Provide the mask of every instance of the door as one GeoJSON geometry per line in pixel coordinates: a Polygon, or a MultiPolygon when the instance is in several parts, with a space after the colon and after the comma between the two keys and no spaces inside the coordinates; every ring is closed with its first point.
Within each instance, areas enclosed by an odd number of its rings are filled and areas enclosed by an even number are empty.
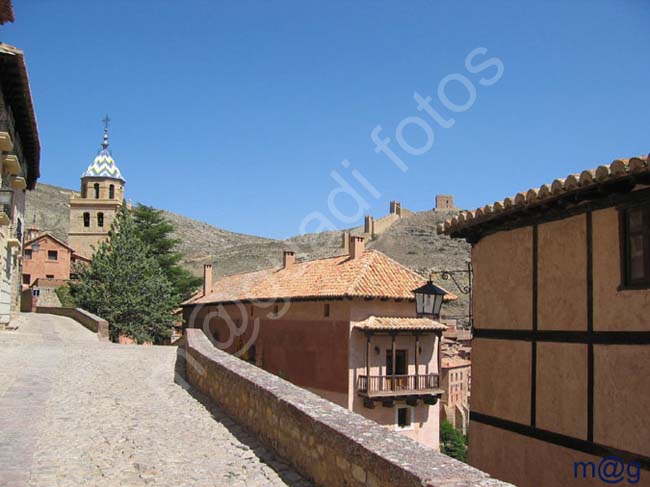
{"type": "Polygon", "coordinates": [[[390,385],[391,390],[396,390],[405,389],[408,381],[407,372],[407,349],[397,349],[395,352],[395,368],[394,373],[395,377],[393,383],[393,363],[392,350],[386,350],[386,374],[388,378],[387,380],[390,385]]]}

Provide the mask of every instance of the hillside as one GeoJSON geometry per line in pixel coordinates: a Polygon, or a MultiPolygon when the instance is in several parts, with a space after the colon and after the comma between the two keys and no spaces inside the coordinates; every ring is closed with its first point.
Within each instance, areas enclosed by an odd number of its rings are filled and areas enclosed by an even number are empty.
{"type": "MultiPolygon", "coordinates": [[[[176,237],[181,241],[179,249],[184,256],[183,265],[199,276],[205,263],[213,263],[216,276],[255,270],[280,264],[284,248],[295,250],[298,259],[310,259],[341,254],[341,232],[327,232],[297,236],[286,240],[277,240],[231,232],[168,211],[164,214],[176,226],[176,237]]],[[[426,276],[435,271],[466,269],[466,263],[469,259],[469,244],[436,234],[436,224],[456,213],[450,210],[420,212],[401,219],[387,231],[368,243],[368,247],[380,250],[401,263],[426,276]]],[[[67,242],[69,200],[72,190],[39,183],[36,190],[27,192],[26,224],[31,225],[34,221],[42,231],[48,231],[67,242]]],[[[449,306],[446,311],[450,314],[462,316],[466,314],[467,297],[460,295],[451,281],[443,282],[434,273],[434,280],[460,296],[459,302],[449,306]]],[[[460,284],[466,284],[466,274],[460,274],[460,284]]]]}

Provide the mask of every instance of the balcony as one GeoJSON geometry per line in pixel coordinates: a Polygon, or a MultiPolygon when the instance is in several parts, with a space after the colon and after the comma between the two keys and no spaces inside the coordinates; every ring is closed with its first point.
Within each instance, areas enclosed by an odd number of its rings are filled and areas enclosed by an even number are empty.
{"type": "Polygon", "coordinates": [[[18,158],[15,154],[8,154],[3,156],[2,157],[2,168],[10,175],[17,176],[22,173],[21,167],[18,158]]]}
{"type": "Polygon", "coordinates": [[[358,377],[357,386],[358,394],[366,399],[365,402],[367,407],[371,407],[372,400],[393,400],[399,398],[403,398],[407,399],[407,403],[415,402],[419,399],[423,399],[426,404],[435,404],[438,397],[442,395],[443,391],[439,387],[439,377],[436,373],[426,375],[402,375],[388,376],[382,375],[372,376],[362,375],[358,377]]]}

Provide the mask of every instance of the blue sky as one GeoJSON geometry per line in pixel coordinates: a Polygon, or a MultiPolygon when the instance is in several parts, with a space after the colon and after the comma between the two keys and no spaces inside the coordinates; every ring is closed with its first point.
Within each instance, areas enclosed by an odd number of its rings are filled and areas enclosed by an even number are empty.
{"type": "Polygon", "coordinates": [[[650,3],[644,0],[514,2],[429,1],[276,1],[66,0],[14,0],[16,23],[0,27],[0,39],[25,50],[42,143],[42,182],[73,188],[100,146],[104,113],[111,114],[111,151],[127,180],[128,198],[183,214],[229,230],[278,238],[331,226],[345,227],[365,213],[382,215],[393,198],[412,210],[431,209],[436,193],[453,193],[459,206],[473,208],[583,169],[650,151],[650,3]],[[407,169],[376,150],[370,134],[380,124],[380,135],[407,169]],[[432,99],[429,104],[441,123],[416,107],[415,93],[432,99]]]}

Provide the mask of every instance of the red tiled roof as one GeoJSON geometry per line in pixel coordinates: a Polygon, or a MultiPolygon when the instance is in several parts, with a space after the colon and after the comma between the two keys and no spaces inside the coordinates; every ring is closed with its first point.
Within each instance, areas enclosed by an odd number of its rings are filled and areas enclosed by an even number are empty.
{"type": "MultiPolygon", "coordinates": [[[[184,305],[260,300],[287,299],[315,299],[347,297],[401,299],[414,299],[412,291],[425,283],[423,277],[380,252],[376,250],[367,250],[355,260],[347,255],[296,263],[287,268],[277,267],[244,274],[226,276],[214,282],[211,293],[206,296],[201,295],[189,299],[184,305]]],[[[445,300],[457,299],[455,295],[448,293],[445,300]]]]}
{"type": "Polygon", "coordinates": [[[551,184],[547,184],[521,192],[516,195],[471,211],[463,211],[456,216],[438,225],[437,232],[455,237],[467,230],[495,219],[505,217],[519,213],[533,207],[544,206],[552,202],[571,195],[592,190],[601,184],[618,182],[627,179],[631,179],[650,174],[650,163],[647,155],[628,159],[618,159],[607,165],[602,165],[594,169],[585,170],[578,174],[572,174],[563,179],[556,179],[551,184]]]}
{"type": "Polygon", "coordinates": [[[467,366],[471,366],[471,361],[466,360],[459,357],[454,357],[450,358],[444,358],[441,360],[443,368],[451,368],[467,366]]]}
{"type": "Polygon", "coordinates": [[[356,328],[371,330],[428,330],[433,331],[444,330],[448,327],[441,323],[427,318],[402,317],[370,316],[366,319],[355,324],[356,328]]]}

